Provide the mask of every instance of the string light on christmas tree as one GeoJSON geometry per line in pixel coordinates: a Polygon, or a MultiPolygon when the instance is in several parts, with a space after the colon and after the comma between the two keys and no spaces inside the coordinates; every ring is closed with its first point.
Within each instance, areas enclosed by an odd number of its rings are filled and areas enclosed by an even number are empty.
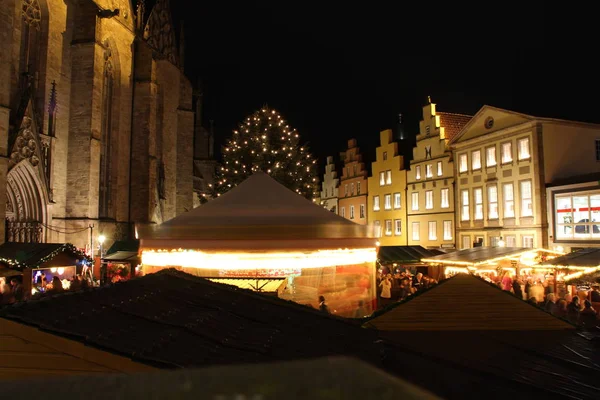
{"type": "Polygon", "coordinates": [[[291,128],[276,110],[265,107],[244,119],[224,146],[223,159],[224,167],[220,169],[217,181],[221,183],[214,188],[218,195],[240,183],[255,171],[262,170],[290,189],[312,200],[318,191],[318,183],[316,167],[316,161],[312,157],[306,144],[300,144],[300,136],[297,131],[291,128]]]}

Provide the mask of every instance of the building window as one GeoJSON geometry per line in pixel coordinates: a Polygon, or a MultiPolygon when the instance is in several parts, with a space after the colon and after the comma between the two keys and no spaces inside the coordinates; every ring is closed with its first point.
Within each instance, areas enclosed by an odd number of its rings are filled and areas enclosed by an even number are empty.
{"type": "Polygon", "coordinates": [[[441,205],[440,203],[441,208],[449,208],[449,190],[448,188],[444,188],[440,190],[441,198],[441,205]]]}
{"type": "Polygon", "coordinates": [[[412,240],[415,241],[419,241],[420,239],[420,223],[418,222],[412,222],[412,240]]]}
{"type": "Polygon", "coordinates": [[[600,191],[585,193],[580,192],[571,194],[559,195],[555,196],[555,213],[554,220],[556,225],[555,232],[556,239],[570,239],[587,240],[591,239],[600,240],[600,191]]]}
{"type": "Polygon", "coordinates": [[[507,163],[511,163],[513,161],[512,152],[512,143],[510,142],[506,142],[501,145],[502,153],[502,162],[503,164],[507,163]]]}
{"type": "Polygon", "coordinates": [[[462,249],[466,249],[471,248],[471,241],[470,236],[463,236],[461,237],[462,245],[462,249]]]}
{"type": "Polygon", "coordinates": [[[412,193],[411,204],[411,210],[414,211],[418,211],[419,209],[419,194],[418,192],[414,192],[412,193]]]}
{"type": "Polygon", "coordinates": [[[401,236],[402,234],[402,221],[399,219],[397,219],[394,221],[395,225],[395,235],[397,236],[401,236]]]}
{"type": "Polygon", "coordinates": [[[429,190],[425,192],[426,202],[425,208],[428,209],[433,209],[433,191],[431,190],[429,190]]]}
{"type": "Polygon", "coordinates": [[[383,152],[383,160],[386,161],[387,159],[387,152],[383,152]]]}
{"type": "Polygon", "coordinates": [[[496,154],[496,147],[494,146],[492,147],[488,147],[486,150],[486,166],[488,167],[492,167],[497,165],[496,154]]]}
{"type": "Polygon", "coordinates": [[[477,188],[475,189],[474,190],[474,196],[475,210],[474,219],[477,220],[482,220],[483,218],[483,203],[482,190],[481,188],[477,188]]]}
{"type": "Polygon", "coordinates": [[[467,154],[461,154],[459,157],[459,172],[467,172],[468,170],[468,161],[467,154]]]}
{"type": "Polygon", "coordinates": [[[505,243],[506,247],[517,247],[516,244],[516,236],[511,235],[505,237],[505,243]]]}
{"type": "Polygon", "coordinates": [[[479,150],[472,152],[472,170],[477,170],[481,169],[481,151],[479,150]]]}
{"type": "Polygon", "coordinates": [[[325,192],[325,196],[323,197],[327,198],[328,196],[328,190],[326,187],[324,191],[325,192]]]}
{"type": "Polygon", "coordinates": [[[498,247],[498,245],[500,238],[499,236],[491,236],[490,239],[490,246],[493,247],[498,247]]]}
{"type": "Polygon", "coordinates": [[[497,187],[498,186],[494,185],[488,187],[488,219],[497,219],[498,217],[498,204],[497,187]]]}
{"type": "Polygon", "coordinates": [[[377,220],[375,221],[374,222],[374,233],[376,237],[381,237],[381,221],[377,220]]]}
{"type": "Polygon", "coordinates": [[[520,185],[521,205],[521,217],[529,217],[533,215],[532,202],[532,192],[531,181],[522,181],[520,185]]]}
{"type": "Polygon", "coordinates": [[[430,133],[430,127],[428,124],[426,127],[426,135],[429,135],[430,133]]]}
{"type": "Polygon", "coordinates": [[[112,64],[109,58],[105,64],[103,88],[102,107],[101,134],[100,161],[99,198],[99,217],[103,218],[112,217],[112,188],[111,175],[112,163],[111,159],[112,153],[113,92],[114,88],[114,77],[112,64]]]}
{"type": "Polygon", "coordinates": [[[433,176],[433,165],[431,164],[427,164],[426,167],[426,177],[428,178],[432,178],[433,176]]]}
{"type": "Polygon", "coordinates": [[[365,206],[366,205],[362,204],[360,206],[360,214],[359,218],[364,219],[365,217],[365,206]]]}
{"type": "Polygon", "coordinates": [[[361,193],[361,182],[358,182],[356,183],[357,187],[357,194],[360,195],[361,193]]]}
{"type": "Polygon", "coordinates": [[[391,194],[385,194],[384,197],[384,209],[386,210],[390,210],[392,209],[391,198],[391,194]]]}
{"type": "Polygon", "coordinates": [[[438,176],[442,176],[443,174],[443,165],[442,161],[438,161],[437,164],[437,174],[438,176]]]}
{"type": "Polygon", "coordinates": [[[507,183],[509,184],[504,184],[503,188],[504,210],[504,218],[514,218],[515,214],[514,209],[514,188],[512,183],[507,183]]]}
{"type": "Polygon", "coordinates": [[[350,208],[350,219],[354,219],[354,205],[351,205],[350,208]]]}
{"type": "Polygon", "coordinates": [[[36,0],[27,0],[22,1],[21,14],[21,25],[20,62],[19,71],[21,79],[21,86],[24,88],[30,86],[35,89],[37,85],[37,78],[39,66],[38,59],[41,35],[42,11],[38,1],[36,0]]]}
{"type": "Polygon", "coordinates": [[[341,210],[341,214],[340,215],[345,218],[345,207],[341,207],[340,212],[341,210]]]}
{"type": "Polygon", "coordinates": [[[522,236],[522,246],[526,248],[533,248],[534,246],[534,237],[530,235],[525,235],[527,236],[522,236]]]}
{"type": "Polygon", "coordinates": [[[518,159],[521,160],[529,159],[530,157],[530,151],[529,138],[523,138],[518,140],[518,159]]]}
{"type": "Polygon", "coordinates": [[[352,175],[356,176],[357,175],[358,165],[355,164],[353,167],[353,170],[354,174],[352,175]]]}
{"type": "Polygon", "coordinates": [[[461,220],[463,221],[467,221],[470,219],[469,198],[469,191],[467,190],[462,190],[461,195],[462,208],[461,213],[461,220]]]}
{"type": "Polygon", "coordinates": [[[420,166],[416,166],[415,169],[415,178],[416,180],[420,180],[421,178],[421,170],[420,166]]]}
{"type": "Polygon", "coordinates": [[[350,191],[351,195],[355,195],[354,188],[355,190],[354,183],[351,183],[350,186],[350,191]]]}
{"type": "Polygon", "coordinates": [[[400,209],[401,207],[401,193],[394,193],[394,209],[400,209]]]}
{"type": "Polygon", "coordinates": [[[452,221],[450,220],[447,220],[443,221],[443,240],[446,241],[452,240],[453,238],[452,221]]]}
{"type": "Polygon", "coordinates": [[[600,139],[596,139],[595,142],[596,157],[596,161],[600,161],[600,139]]]}
{"type": "Polygon", "coordinates": [[[344,196],[348,196],[348,184],[345,184],[344,189],[344,196]]]}
{"type": "Polygon", "coordinates": [[[384,186],[385,184],[385,172],[383,171],[382,170],[379,174],[379,182],[380,186],[384,186]]]}
{"type": "Polygon", "coordinates": [[[373,211],[379,211],[380,209],[380,197],[377,195],[373,197],[373,211]]]}
{"type": "Polygon", "coordinates": [[[348,166],[347,169],[348,178],[349,177],[353,176],[351,174],[352,170],[350,166],[348,166]]]}
{"type": "Polygon", "coordinates": [[[386,183],[387,185],[391,185],[392,183],[392,175],[391,170],[387,170],[389,171],[386,171],[386,183]]]}
{"type": "Polygon", "coordinates": [[[428,237],[430,241],[438,240],[437,239],[437,222],[435,221],[429,221],[428,224],[428,237]]]}
{"type": "Polygon", "coordinates": [[[392,220],[385,220],[385,235],[387,236],[391,236],[392,234],[392,220]]]}

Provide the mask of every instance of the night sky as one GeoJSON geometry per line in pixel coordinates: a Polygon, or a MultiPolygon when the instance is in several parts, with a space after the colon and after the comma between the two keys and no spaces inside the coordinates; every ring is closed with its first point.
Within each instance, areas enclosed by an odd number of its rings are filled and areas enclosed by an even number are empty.
{"type": "Polygon", "coordinates": [[[204,121],[214,120],[217,146],[221,144],[240,120],[264,104],[279,110],[309,145],[322,164],[325,157],[343,151],[349,138],[356,137],[367,161],[372,161],[380,130],[395,127],[398,113],[404,113],[405,132],[415,135],[422,108],[429,94],[440,110],[473,115],[485,104],[541,116],[600,122],[600,115],[597,110],[598,68],[595,60],[597,32],[583,15],[570,15],[565,9],[549,11],[540,1],[516,3],[478,3],[477,10],[469,5],[460,6],[450,1],[439,7],[430,2],[408,6],[410,2],[385,2],[309,2],[245,2],[172,0],[174,19],[184,19],[186,29],[186,74],[194,81],[200,76],[204,89],[204,121]]]}

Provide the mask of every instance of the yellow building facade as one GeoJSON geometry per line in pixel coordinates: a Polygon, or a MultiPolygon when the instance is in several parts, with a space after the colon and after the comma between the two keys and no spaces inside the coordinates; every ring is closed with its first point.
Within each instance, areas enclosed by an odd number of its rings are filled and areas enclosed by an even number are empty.
{"type": "Polygon", "coordinates": [[[437,112],[435,104],[430,103],[423,107],[423,119],[420,123],[420,130],[417,136],[410,169],[407,173],[407,223],[408,233],[407,237],[409,245],[420,245],[426,248],[456,248],[454,186],[454,169],[451,151],[448,146],[449,142],[467,123],[472,118],[466,115],[437,112]]]}
{"type": "MultiPolygon", "coordinates": [[[[460,249],[472,247],[474,242],[481,242],[483,246],[495,246],[501,243],[508,247],[545,247],[560,244],[562,237],[556,240],[558,235],[549,226],[548,214],[554,215],[550,207],[558,209],[562,212],[554,230],[558,229],[567,241],[578,239],[578,231],[585,237],[588,222],[595,216],[589,214],[594,207],[589,205],[589,195],[585,207],[574,207],[574,200],[568,196],[548,202],[546,187],[556,182],[567,182],[570,178],[600,171],[600,125],[535,117],[485,105],[450,143],[455,163],[456,185],[457,234],[460,249]],[[584,212],[574,215],[583,208],[584,212]]],[[[595,239],[590,232],[589,241],[595,239]]]]}
{"type": "Polygon", "coordinates": [[[404,157],[398,154],[398,143],[392,140],[393,135],[392,130],[385,130],[380,133],[380,145],[376,150],[376,161],[372,163],[372,176],[368,178],[368,223],[374,226],[381,246],[390,246],[407,245],[406,176],[406,171],[404,167],[404,157]]]}

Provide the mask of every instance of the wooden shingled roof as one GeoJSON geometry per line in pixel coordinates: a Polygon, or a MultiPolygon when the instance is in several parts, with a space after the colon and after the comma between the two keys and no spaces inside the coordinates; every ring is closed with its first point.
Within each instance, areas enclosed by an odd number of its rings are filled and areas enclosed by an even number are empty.
{"type": "Polygon", "coordinates": [[[458,274],[426,292],[416,296],[367,322],[366,326],[375,328],[380,331],[476,331],[491,330],[495,331],[536,330],[561,330],[574,329],[574,326],[543,311],[475,276],[466,274],[458,274]]]}

